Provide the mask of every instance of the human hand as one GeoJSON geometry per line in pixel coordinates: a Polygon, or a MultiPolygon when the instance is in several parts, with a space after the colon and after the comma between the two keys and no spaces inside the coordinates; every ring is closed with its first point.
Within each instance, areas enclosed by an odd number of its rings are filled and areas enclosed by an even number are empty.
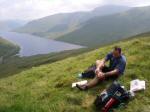
{"type": "Polygon", "coordinates": [[[103,72],[99,72],[97,76],[98,76],[99,79],[104,80],[105,78],[105,74],[103,72]]]}

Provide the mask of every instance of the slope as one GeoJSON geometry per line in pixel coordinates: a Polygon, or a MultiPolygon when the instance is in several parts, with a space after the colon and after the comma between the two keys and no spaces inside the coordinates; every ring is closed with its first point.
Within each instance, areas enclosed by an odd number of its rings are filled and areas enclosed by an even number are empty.
{"type": "Polygon", "coordinates": [[[148,5],[147,7],[143,7],[135,8],[125,12],[113,15],[111,15],[100,17],[95,17],[95,18],[88,21],[82,25],[83,27],[75,31],[58,38],[57,40],[68,42],[91,47],[92,46],[98,46],[103,45],[110,42],[124,39],[124,38],[128,37],[142,33],[150,31],[150,21],[149,23],[150,15],[150,11],[149,13],[150,8],[148,5]]]}
{"type": "Polygon", "coordinates": [[[149,112],[150,88],[149,89],[150,81],[149,83],[150,77],[149,73],[150,60],[150,56],[149,58],[150,52],[150,34],[144,34],[139,36],[135,36],[132,40],[128,40],[100,48],[91,52],[80,55],[75,57],[71,57],[67,59],[50,64],[38,67],[35,67],[31,69],[7,78],[0,79],[0,111],[3,112],[95,112],[95,109],[93,105],[93,101],[98,93],[103,89],[111,83],[109,82],[105,82],[94,88],[86,92],[83,92],[76,89],[71,89],[71,83],[80,80],[76,78],[76,74],[82,71],[86,68],[92,63],[94,63],[96,59],[99,59],[105,56],[107,52],[111,50],[114,45],[118,45],[122,47],[124,53],[127,57],[127,67],[126,71],[124,75],[119,81],[127,87],[129,87],[129,82],[133,79],[138,78],[142,79],[146,81],[147,85],[146,91],[137,93],[136,98],[131,101],[126,108],[122,108],[117,110],[117,112],[149,112]]]}
{"type": "Polygon", "coordinates": [[[105,5],[107,6],[102,6],[98,7],[95,9],[91,11],[82,12],[64,13],[56,14],[42,18],[35,20],[34,20],[30,22],[24,26],[16,29],[15,31],[20,32],[26,33],[30,33],[35,35],[42,36],[50,38],[56,38],[63,35],[71,32],[79,28],[80,28],[80,24],[88,20],[97,16],[100,16],[109,15],[125,11],[131,8],[129,7],[124,6],[110,5],[105,5]]]}
{"type": "Polygon", "coordinates": [[[15,45],[12,43],[0,37],[0,58],[1,56],[5,57],[10,56],[15,54],[19,51],[19,47],[16,45],[15,45]]]}

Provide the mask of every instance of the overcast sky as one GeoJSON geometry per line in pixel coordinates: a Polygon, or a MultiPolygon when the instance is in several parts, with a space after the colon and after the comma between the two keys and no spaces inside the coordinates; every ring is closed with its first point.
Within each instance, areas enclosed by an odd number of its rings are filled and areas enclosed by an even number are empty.
{"type": "Polygon", "coordinates": [[[85,11],[91,10],[96,7],[98,6],[110,4],[120,5],[135,6],[143,6],[150,5],[150,0],[0,0],[0,20],[16,19],[25,20],[30,20],[39,18],[43,17],[57,13],[64,12],[85,11]]]}

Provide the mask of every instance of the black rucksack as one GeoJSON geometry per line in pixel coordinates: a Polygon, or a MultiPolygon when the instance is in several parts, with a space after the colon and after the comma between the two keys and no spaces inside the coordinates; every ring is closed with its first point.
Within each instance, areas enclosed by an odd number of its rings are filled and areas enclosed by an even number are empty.
{"type": "Polygon", "coordinates": [[[82,73],[82,78],[94,78],[95,76],[96,65],[94,64],[90,66],[82,73]]]}
{"type": "Polygon", "coordinates": [[[114,81],[112,85],[107,89],[104,91],[99,95],[97,97],[94,102],[95,105],[97,109],[101,109],[102,111],[103,112],[109,112],[111,109],[116,107],[123,103],[127,102],[130,98],[130,93],[126,90],[116,81],[114,81]]]}

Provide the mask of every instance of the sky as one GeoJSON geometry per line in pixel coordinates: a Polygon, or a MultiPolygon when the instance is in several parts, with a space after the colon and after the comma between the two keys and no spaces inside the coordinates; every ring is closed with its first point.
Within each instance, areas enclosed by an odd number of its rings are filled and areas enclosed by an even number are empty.
{"type": "Polygon", "coordinates": [[[150,0],[0,0],[0,20],[27,20],[25,21],[33,20],[39,18],[40,18],[54,14],[58,13],[67,12],[86,11],[92,10],[93,9],[99,6],[114,4],[115,5],[123,5],[135,7],[136,6],[145,6],[150,5],[150,0]]]}

